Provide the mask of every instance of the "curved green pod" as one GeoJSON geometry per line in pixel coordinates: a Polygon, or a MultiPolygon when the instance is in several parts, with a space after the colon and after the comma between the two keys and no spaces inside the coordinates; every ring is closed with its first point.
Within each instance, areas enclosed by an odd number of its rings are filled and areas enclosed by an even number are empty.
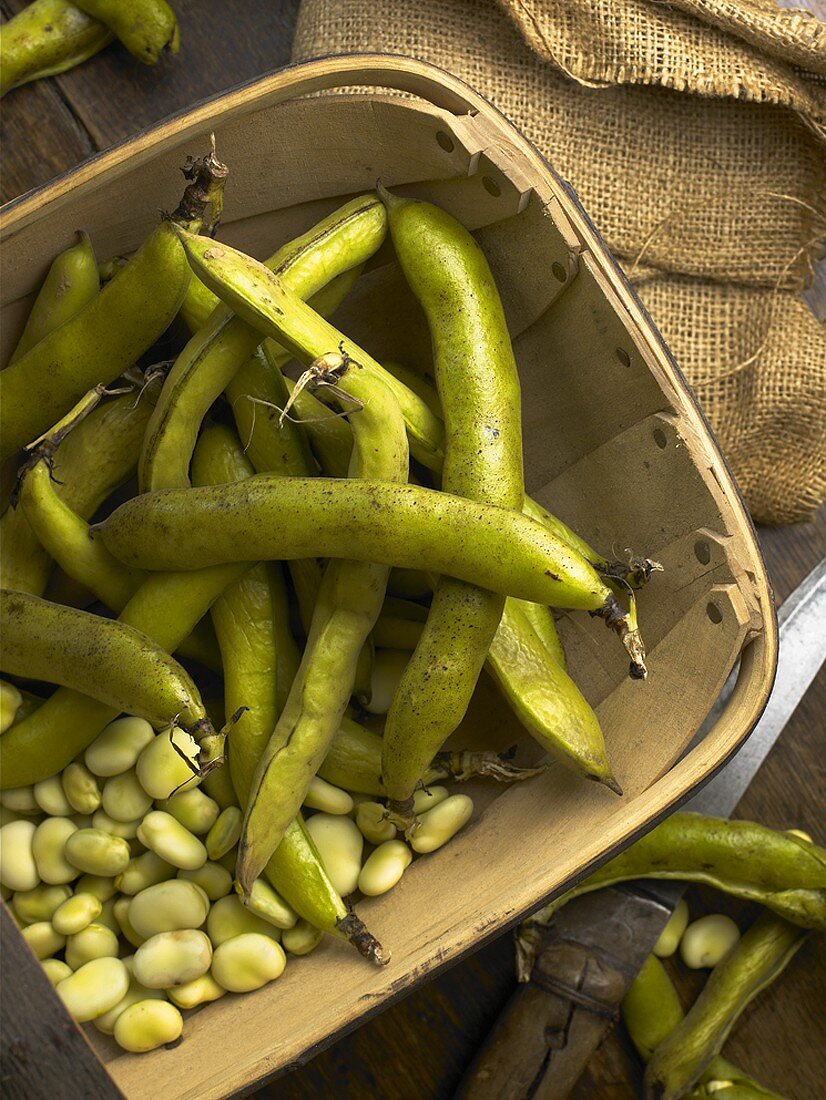
{"type": "Polygon", "coordinates": [[[25,593],[0,590],[0,629],[2,636],[0,667],[4,672],[46,681],[87,694],[117,711],[144,717],[157,726],[167,725],[179,718],[184,728],[211,732],[211,727],[196,687],[184,669],[146,635],[127,624],[54,603],[25,593]]]}
{"type": "MultiPolygon", "coordinates": [[[[148,427],[139,465],[139,480],[142,490],[187,486],[189,465],[200,426],[208,408],[233,380],[234,376],[263,340],[260,333],[222,304],[189,341],[170,371],[148,427]]],[[[383,205],[373,196],[360,196],[326,218],[308,232],[283,246],[268,260],[268,266],[300,298],[313,296],[335,277],[364,263],[382,243],[387,228],[383,205]]],[[[222,247],[208,241],[209,249],[220,251],[222,247]]]]}
{"type": "Polygon", "coordinates": [[[165,50],[175,54],[180,49],[180,33],[174,12],[166,0],[77,0],[76,6],[105,25],[139,61],[149,65],[155,64],[165,50]]]}
{"type": "Polygon", "coordinates": [[[672,879],[701,883],[747,901],[757,902],[793,923],[812,929],[826,930],[826,850],[800,838],[747,821],[721,819],[688,812],[679,812],[672,815],[627,849],[572,889],[535,914],[528,923],[545,924],[557,909],[575,897],[609,885],[638,878],[672,879]]]}
{"type": "Polygon", "coordinates": [[[13,363],[43,338],[77,313],[96,296],[100,288],[98,267],[90,239],[84,231],[78,231],[76,243],[59,254],[52,263],[31,310],[25,326],[9,362],[13,363]]]}
{"type": "Polygon", "coordinates": [[[0,374],[0,462],[34,440],[59,420],[90,388],[112,382],[154,344],[175,317],[190,279],[190,269],[177,237],[178,222],[200,230],[207,206],[218,203],[227,169],[212,157],[198,162],[177,210],[151,233],[132,258],[83,309],[41,340],[0,374]]]}
{"type": "Polygon", "coordinates": [[[68,0],[35,0],[0,27],[0,96],[29,81],[62,73],[89,59],[111,42],[114,36],[104,24],[89,16],[68,0]]]}
{"type": "Polygon", "coordinates": [[[93,530],[114,554],[129,565],[152,569],[191,569],[242,558],[249,561],[315,557],[350,558],[445,574],[491,590],[550,605],[596,611],[616,606],[613,594],[588,563],[541,525],[514,511],[412,485],[356,479],[285,478],[259,474],[238,485],[165,491],[142,495],[124,503],[93,530]]]}

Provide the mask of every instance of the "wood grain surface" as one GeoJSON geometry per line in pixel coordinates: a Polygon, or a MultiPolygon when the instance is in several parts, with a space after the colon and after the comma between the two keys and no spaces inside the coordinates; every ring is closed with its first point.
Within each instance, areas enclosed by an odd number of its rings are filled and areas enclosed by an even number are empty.
{"type": "MultiPolygon", "coordinates": [[[[219,0],[174,0],[182,28],[182,51],[149,70],[114,44],[75,71],[13,91],[3,102],[0,129],[4,152],[1,192],[5,201],[49,179],[91,155],[167,115],[287,62],[298,6],[297,0],[247,0],[229,5],[219,0]]],[[[513,987],[513,951],[509,935],[478,952],[303,1066],[256,1092],[258,1100],[330,1100],[353,1096],[371,1100],[447,1100],[513,987]]],[[[826,936],[806,945],[777,985],[749,1008],[725,1048],[725,1054],[789,1100],[819,1100],[823,1095],[823,1053],[826,1049],[826,936]]],[[[736,814],[777,827],[802,827],[824,842],[823,716],[826,711],[826,677],[821,676],[804,700],[741,803],[736,814]]],[[[760,540],[779,602],[826,551],[826,519],[786,529],[759,529],[760,540]]],[[[630,1100],[640,1094],[641,1068],[619,1026],[603,1045],[574,1095],[581,1100],[630,1100]]],[[[697,913],[711,908],[742,914],[706,894],[691,892],[690,901],[697,913]]],[[[683,974],[679,984],[687,1002],[697,991],[700,978],[683,974]]],[[[91,1078],[77,1090],[48,1095],[101,1095],[91,1078]]],[[[25,5],[23,0],[0,3],[0,12],[5,18],[25,5]]],[[[277,1043],[279,1021],[273,1020],[273,1043],[277,1043]]]]}

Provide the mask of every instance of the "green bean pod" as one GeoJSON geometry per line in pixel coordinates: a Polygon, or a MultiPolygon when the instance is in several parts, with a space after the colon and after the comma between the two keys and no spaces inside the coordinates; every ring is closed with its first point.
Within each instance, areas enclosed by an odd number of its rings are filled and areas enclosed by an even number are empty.
{"type": "MultiPolygon", "coordinates": [[[[33,713],[10,727],[0,740],[0,790],[28,785],[59,772],[100,733],[120,713],[114,707],[68,688],[60,688],[33,713]]],[[[241,575],[249,567],[242,563],[223,565],[186,574],[161,574],[150,576],[128,603],[120,616],[120,621],[143,633],[168,653],[179,647],[224,589],[241,575]]]]}
{"type": "Polygon", "coordinates": [[[57,604],[23,593],[0,589],[0,630],[3,639],[0,667],[7,673],[40,679],[82,692],[120,711],[146,718],[156,726],[167,725],[178,719],[184,727],[210,733],[211,727],[196,687],[184,669],[144,634],[123,623],[57,604]]]}
{"type": "MultiPolygon", "coordinates": [[[[646,1064],[657,1049],[683,1021],[684,1013],[678,994],[664,966],[656,956],[650,955],[627,991],[621,1007],[622,1018],[634,1045],[646,1064]]],[[[717,1055],[709,1063],[700,1078],[700,1082],[729,1081],[732,1088],[706,1092],[702,1085],[689,1096],[696,1097],[712,1095],[727,1097],[731,1100],[782,1100],[778,1096],[759,1085],[731,1063],[717,1055]]]]}
{"type": "Polygon", "coordinates": [[[155,492],[128,500],[94,529],[113,554],[130,565],[152,569],[193,569],[241,558],[251,561],[312,557],[345,557],[453,576],[474,585],[536,602],[609,614],[617,607],[614,595],[589,564],[540,524],[514,511],[419,487],[382,481],[256,476],[236,485],[155,492]]]}
{"type": "Polygon", "coordinates": [[[545,924],[557,909],[573,898],[608,885],[640,878],[672,879],[702,883],[744,900],[758,902],[792,923],[808,928],[826,931],[826,850],[792,835],[776,831],[752,822],[714,818],[698,814],[678,812],[672,815],[627,849],[572,889],[535,914],[528,923],[545,924]]]}
{"type": "Polygon", "coordinates": [[[13,363],[47,335],[75,315],[96,296],[100,288],[97,264],[90,239],[84,231],[78,231],[76,243],[59,254],[52,263],[31,310],[25,326],[9,362],[13,363]]]}
{"type": "MultiPolygon", "coordinates": [[[[192,337],[170,371],[149,425],[139,467],[139,480],[142,491],[188,485],[189,465],[200,425],[209,407],[233,379],[234,375],[262,341],[260,333],[224,305],[217,307],[204,327],[192,337]]],[[[316,293],[334,277],[363,263],[381,244],[387,228],[383,206],[371,195],[353,200],[300,237],[281,248],[268,262],[269,268],[303,299],[316,293]]],[[[210,249],[220,253],[222,247],[209,241],[210,249]]]]}
{"type": "MultiPolygon", "coordinates": [[[[65,573],[88,589],[104,604],[119,613],[148,578],[145,572],[132,569],[114,558],[100,541],[91,538],[89,525],[69,507],[59,495],[46,458],[41,458],[23,474],[19,486],[19,504],[32,530],[41,544],[65,573]]],[[[195,659],[210,668],[220,670],[220,658],[213,635],[200,624],[178,647],[179,654],[195,659]]]]}
{"type": "Polygon", "coordinates": [[[179,234],[194,272],[235,312],[264,335],[272,338],[307,365],[320,357],[336,351],[356,363],[369,375],[378,375],[399,402],[407,427],[411,454],[430,469],[441,469],[443,426],[424,402],[387,372],[363,350],[329,324],[307,304],[298,300],[287,284],[268,268],[234,249],[212,242],[210,247],[203,247],[197,236],[181,229],[179,234]]]}
{"type": "Polygon", "coordinates": [[[165,0],[77,0],[77,6],[88,15],[100,21],[114,33],[132,55],[145,64],[151,65],[156,63],[164,51],[176,54],[180,47],[180,34],[174,12],[165,0]]]}
{"type": "Polygon", "coordinates": [[[527,603],[511,599],[506,601],[503,616],[487,656],[487,667],[516,716],[531,735],[546,751],[583,776],[604,784],[617,793],[622,793],[614,778],[606,754],[604,738],[595,713],[555,655],[546,649],[521,610],[527,603]]]}
{"type": "MultiPolygon", "coordinates": [[[[384,602],[389,567],[367,561],[336,560],[327,565],[314,612],[306,647],[288,699],[254,775],[239,848],[237,879],[247,895],[302,804],[308,788],[338,728],[353,689],[359,656],[384,602]]],[[[337,394],[343,392],[361,404],[350,416],[355,443],[350,472],[354,478],[379,477],[389,482],[405,482],[408,475],[408,447],[403,416],[394,395],[375,381],[362,379],[360,370],[343,360],[331,371],[322,366],[321,382],[334,381],[337,394]]]]}
{"type": "MultiPolygon", "coordinates": [[[[255,565],[224,592],[212,606],[211,615],[221,649],[224,674],[225,714],[233,714],[241,707],[247,708],[233,728],[228,750],[230,769],[240,804],[245,805],[250,776],[276,724],[299,664],[298,650],[288,628],[289,615],[287,595],[278,563],[255,565]]],[[[200,435],[193,458],[193,476],[196,484],[219,484],[242,480],[252,475],[252,467],[234,433],[223,426],[209,424],[200,435]]]]}
{"type": "Polygon", "coordinates": [[[547,606],[527,601],[517,601],[507,600],[506,605],[506,615],[513,603],[513,609],[516,613],[515,619],[520,619],[530,627],[546,652],[564,669],[567,667],[566,655],[551,611],[547,606]]]}
{"type": "Polygon", "coordinates": [[[645,1076],[646,1095],[654,1100],[677,1100],[689,1090],[720,1051],[732,1028],[747,1005],[780,974],[803,943],[806,935],[802,929],[771,913],[764,913],[712,971],[704,987],[684,1018],[656,1048],[649,1061],[645,1076]]]}
{"type": "Polygon", "coordinates": [[[12,89],[35,79],[59,74],[89,59],[111,42],[113,35],[105,25],[87,15],[68,0],[34,0],[1,27],[0,35],[0,98],[12,89]]]}
{"type": "MultiPolygon", "coordinates": [[[[38,437],[70,409],[92,386],[110,383],[133,364],[160,337],[178,312],[191,272],[176,235],[177,220],[164,221],[148,237],[129,262],[84,308],[0,373],[0,462],[38,437]]],[[[219,196],[227,170],[211,157],[198,165],[195,181],[190,184],[172,217],[197,229],[201,226],[206,206],[219,196]]]]}
{"type": "MultiPolygon", "coordinates": [[[[405,277],[424,311],[430,327],[437,384],[445,421],[445,454],[442,476],[442,490],[482,502],[518,510],[524,497],[519,380],[501,301],[486,259],[469,232],[449,214],[432,204],[398,198],[382,190],[394,246],[405,277]]],[[[384,733],[383,774],[394,819],[409,830],[416,824],[411,797],[433,755],[463,719],[503,613],[503,596],[445,575],[439,579],[423,633],[402,675],[389,710],[384,733]]]]}
{"type": "Polygon", "coordinates": [[[198,278],[193,276],[189,283],[179,311],[179,316],[184,322],[189,332],[193,334],[206,324],[212,311],[219,305],[220,301],[198,278]]]}

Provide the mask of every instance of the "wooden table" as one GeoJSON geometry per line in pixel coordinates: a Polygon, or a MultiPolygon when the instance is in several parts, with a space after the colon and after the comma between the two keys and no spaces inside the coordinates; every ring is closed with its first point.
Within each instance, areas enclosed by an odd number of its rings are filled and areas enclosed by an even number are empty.
{"type": "MultiPolygon", "coordinates": [[[[92,154],[193,103],[287,63],[297,14],[298,0],[246,0],[229,6],[222,0],[174,0],[182,28],[182,53],[148,70],[116,44],[69,74],[17,89],[3,101],[0,128],[4,152],[0,196],[5,201],[59,174],[92,154]]],[[[256,1097],[301,1100],[358,1096],[366,1100],[448,1100],[465,1067],[513,988],[513,950],[507,935],[417,991],[298,1070],[257,1092],[256,1097]]],[[[725,1053],[765,1084],[793,1100],[820,1100],[824,1093],[823,1053],[826,1045],[826,936],[805,946],[782,981],[746,1011],[725,1053]]],[[[736,813],[780,828],[801,827],[824,841],[823,715],[826,711],[826,676],[809,691],[736,813]]],[[[826,551],[826,520],[784,529],[759,529],[760,539],[778,600],[785,596],[826,551]]],[[[630,1100],[639,1094],[640,1070],[619,1028],[602,1047],[575,1095],[603,1100],[630,1100]]],[[[6,18],[26,5],[22,0],[0,0],[0,10],[6,18]]],[[[682,983],[688,997],[698,983],[682,983]]],[[[698,909],[709,901],[694,895],[698,909]]]]}

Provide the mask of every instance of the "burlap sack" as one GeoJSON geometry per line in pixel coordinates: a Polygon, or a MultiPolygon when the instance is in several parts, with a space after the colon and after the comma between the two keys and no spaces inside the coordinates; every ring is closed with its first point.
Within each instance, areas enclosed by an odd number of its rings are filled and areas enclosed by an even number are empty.
{"type": "Polygon", "coordinates": [[[826,496],[826,333],[798,296],[825,234],[826,86],[816,75],[826,73],[826,25],[801,12],[781,12],[771,0],[562,0],[303,0],[295,40],[294,59],[340,52],[382,51],[422,57],[460,76],[494,102],[575,186],[589,214],[626,270],[695,389],[757,520],[774,524],[807,519],[826,496]]]}

